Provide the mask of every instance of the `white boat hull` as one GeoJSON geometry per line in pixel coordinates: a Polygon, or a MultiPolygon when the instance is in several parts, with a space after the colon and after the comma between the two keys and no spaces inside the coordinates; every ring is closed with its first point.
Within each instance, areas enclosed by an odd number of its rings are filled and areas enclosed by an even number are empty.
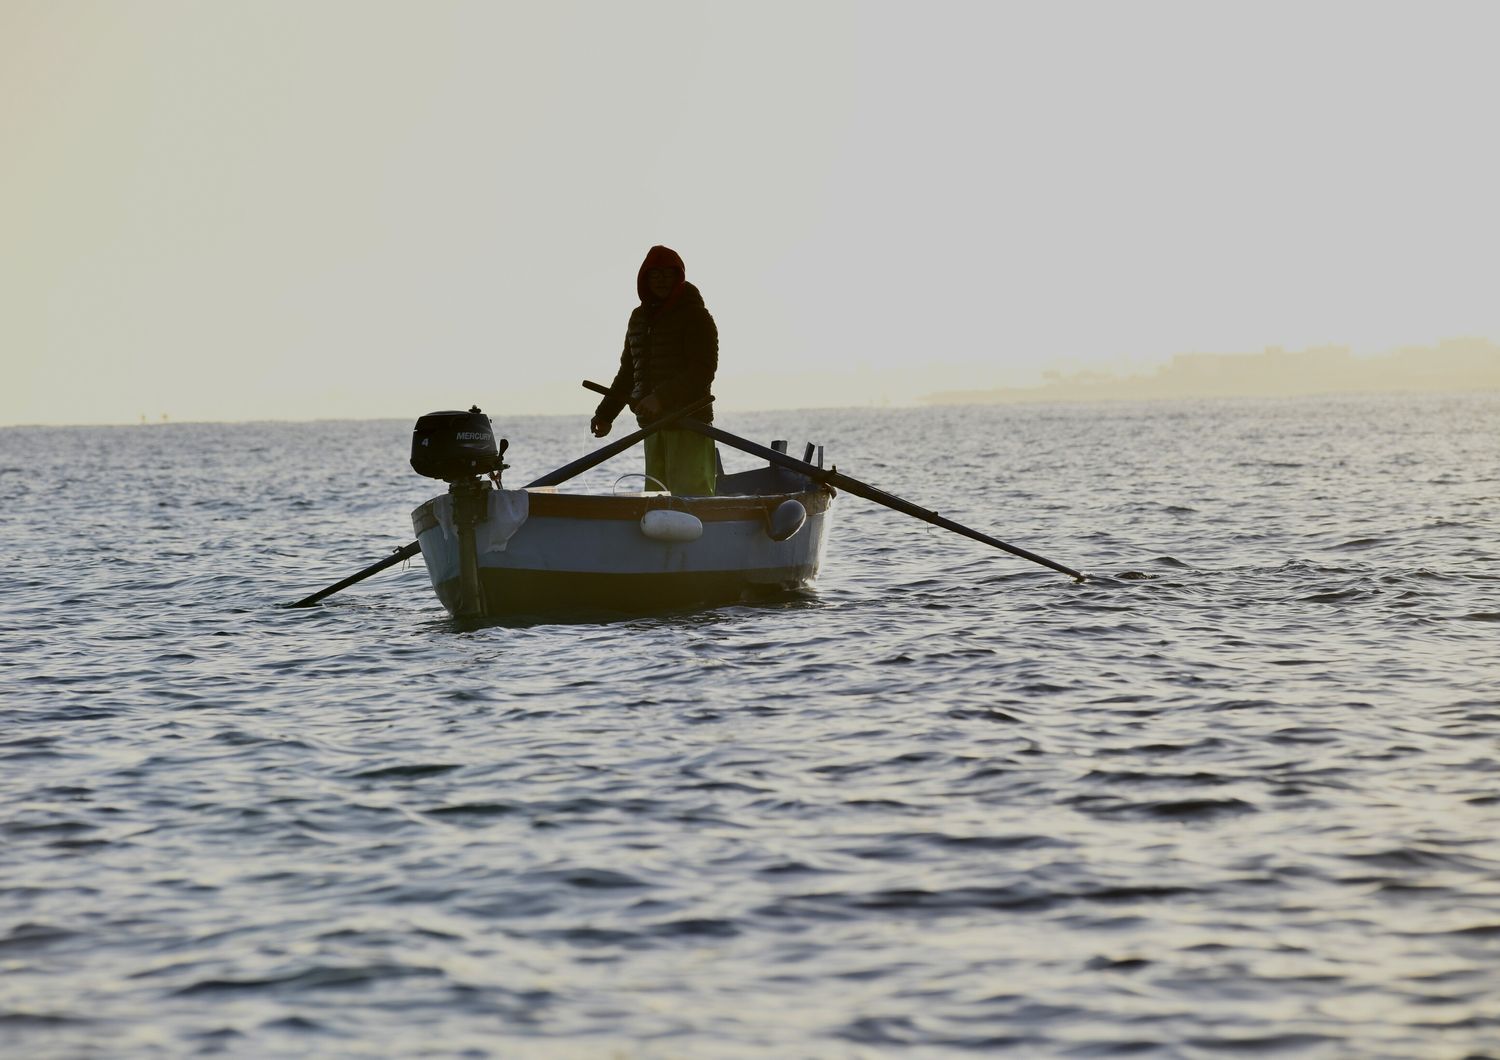
{"type": "Polygon", "coordinates": [[[608,496],[558,493],[552,490],[488,491],[488,513],[474,525],[474,561],[478,583],[465,592],[461,537],[454,525],[452,495],[439,496],[413,511],[413,522],[434,589],[446,609],[463,618],[601,610],[634,612],[730,602],[776,591],[803,588],[814,581],[821,563],[833,489],[801,479],[803,488],[769,494],[688,498],[659,494],[608,496]],[[685,518],[643,520],[647,513],[663,509],[688,513],[702,522],[702,534],[693,540],[661,540],[653,527],[688,522],[685,518]],[[790,499],[805,508],[806,520],[786,540],[773,540],[772,513],[790,499]]]}

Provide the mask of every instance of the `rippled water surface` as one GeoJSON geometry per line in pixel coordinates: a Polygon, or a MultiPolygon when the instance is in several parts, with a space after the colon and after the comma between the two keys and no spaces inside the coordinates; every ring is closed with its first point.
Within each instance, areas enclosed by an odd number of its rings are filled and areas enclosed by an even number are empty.
{"type": "MultiPolygon", "coordinates": [[[[1084,585],[851,497],[840,497],[822,581],[806,598],[612,622],[459,628],[439,607],[418,559],[301,612],[276,606],[363,567],[411,538],[408,510],[437,491],[407,469],[408,421],[0,430],[5,567],[0,612],[0,1056],[239,1056],[858,1057],[891,1055],[1468,1057],[1500,1052],[1500,394],[1443,397],[777,413],[720,417],[740,435],[822,442],[839,469],[1091,574],[1084,585]]],[[[520,483],[590,450],[582,417],[497,419],[520,483]]],[[[640,459],[629,453],[579,481],[605,490],[640,459]]]]}

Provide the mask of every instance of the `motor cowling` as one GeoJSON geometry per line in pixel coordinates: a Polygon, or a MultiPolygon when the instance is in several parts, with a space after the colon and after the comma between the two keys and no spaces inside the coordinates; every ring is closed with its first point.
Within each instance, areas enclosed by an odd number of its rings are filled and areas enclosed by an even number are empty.
{"type": "Polygon", "coordinates": [[[441,411],[422,415],[414,426],[410,464],[419,475],[452,483],[502,470],[505,466],[501,458],[504,442],[497,448],[491,421],[476,405],[467,411],[441,411]]]}

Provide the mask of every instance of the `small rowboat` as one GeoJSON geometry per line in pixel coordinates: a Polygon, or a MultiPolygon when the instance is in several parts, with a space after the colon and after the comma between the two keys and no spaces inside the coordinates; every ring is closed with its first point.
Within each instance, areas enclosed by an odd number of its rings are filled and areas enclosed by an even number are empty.
{"type": "Polygon", "coordinates": [[[463,484],[420,505],[412,514],[417,541],[438,598],[450,613],[461,618],[600,611],[637,612],[734,602],[804,588],[815,580],[822,559],[834,489],[795,472],[771,466],[721,477],[716,497],[678,497],[665,492],[607,495],[558,492],[555,487],[492,490],[487,483],[463,484]]]}
{"type": "MultiPolygon", "coordinates": [[[[456,617],[467,619],[529,614],[641,611],[729,602],[812,584],[821,564],[831,502],[840,490],[1084,581],[1082,572],[976,530],[823,465],[821,446],[808,445],[801,460],[788,456],[784,440],[765,447],[691,418],[713,400],[707,395],[516,490],[501,489],[507,440],[495,441],[491,420],[477,408],[421,416],[413,432],[411,466],[420,475],[448,482],[449,489],[412,512],[417,539],[358,572],[286,606],[306,608],[421,551],[439,601],[456,617]],[[718,478],[718,496],[681,498],[666,492],[604,495],[559,493],[554,487],[628,449],[651,433],[678,425],[765,460],[768,466],[718,478]]],[[[586,380],[585,387],[605,394],[608,389],[586,380]]]]}

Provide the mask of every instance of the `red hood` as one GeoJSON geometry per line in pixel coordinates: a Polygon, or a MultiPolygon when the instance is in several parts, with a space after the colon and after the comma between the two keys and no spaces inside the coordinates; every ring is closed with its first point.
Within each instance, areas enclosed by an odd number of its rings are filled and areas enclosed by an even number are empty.
{"type": "Polygon", "coordinates": [[[647,283],[647,272],[653,268],[668,268],[676,270],[678,277],[678,282],[663,304],[673,302],[681,292],[685,276],[685,268],[682,258],[674,251],[664,246],[656,245],[649,250],[639,269],[637,279],[637,291],[642,305],[651,305],[653,301],[647,283]]]}

